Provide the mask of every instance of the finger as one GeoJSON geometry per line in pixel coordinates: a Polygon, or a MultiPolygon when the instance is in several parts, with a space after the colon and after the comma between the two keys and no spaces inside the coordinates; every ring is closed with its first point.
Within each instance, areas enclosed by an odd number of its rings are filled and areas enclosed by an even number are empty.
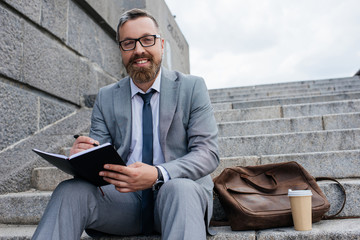
{"type": "Polygon", "coordinates": [[[76,145],[76,149],[80,149],[85,150],[95,147],[91,144],[85,143],[79,143],[76,145]]]}
{"type": "Polygon", "coordinates": [[[107,177],[103,177],[104,180],[109,183],[112,184],[117,187],[121,188],[128,187],[128,184],[126,182],[120,181],[119,180],[107,177]]]}
{"type": "Polygon", "coordinates": [[[115,180],[115,179],[104,177],[103,179],[110,184],[114,185],[115,189],[120,192],[122,192],[124,193],[137,191],[139,189],[136,189],[130,186],[128,183],[120,181],[115,180]]]}
{"type": "Polygon", "coordinates": [[[88,149],[94,146],[88,144],[84,145],[86,144],[75,144],[75,142],[70,151],[70,156],[74,154],[88,149]]]}
{"type": "Polygon", "coordinates": [[[131,172],[131,170],[130,172],[127,166],[124,166],[116,164],[105,164],[104,167],[104,169],[111,171],[120,173],[125,175],[129,175],[131,172]]]}
{"type": "Polygon", "coordinates": [[[85,136],[80,136],[76,139],[75,143],[80,144],[78,143],[83,143],[93,145],[95,142],[95,144],[99,144],[99,142],[89,137],[85,136]]]}
{"type": "Polygon", "coordinates": [[[83,149],[71,149],[70,152],[70,157],[72,155],[83,151],[83,149]]]}
{"type": "Polygon", "coordinates": [[[112,179],[118,181],[124,182],[128,182],[129,178],[129,177],[123,174],[122,174],[115,172],[106,171],[102,171],[98,174],[101,176],[112,179]]]}

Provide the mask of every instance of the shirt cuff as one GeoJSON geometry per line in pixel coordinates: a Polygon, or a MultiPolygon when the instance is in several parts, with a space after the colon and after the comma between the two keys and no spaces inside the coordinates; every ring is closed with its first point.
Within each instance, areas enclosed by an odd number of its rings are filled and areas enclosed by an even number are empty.
{"type": "Polygon", "coordinates": [[[164,183],[168,181],[170,178],[170,177],[168,173],[165,168],[161,167],[163,166],[158,165],[157,167],[159,168],[162,174],[164,179],[164,183]]]}

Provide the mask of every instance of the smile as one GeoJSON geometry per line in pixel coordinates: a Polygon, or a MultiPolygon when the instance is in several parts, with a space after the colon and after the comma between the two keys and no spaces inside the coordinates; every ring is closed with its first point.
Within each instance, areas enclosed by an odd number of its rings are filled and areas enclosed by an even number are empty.
{"type": "Polygon", "coordinates": [[[147,62],[149,60],[139,60],[141,61],[136,61],[137,64],[142,64],[147,62]]]}

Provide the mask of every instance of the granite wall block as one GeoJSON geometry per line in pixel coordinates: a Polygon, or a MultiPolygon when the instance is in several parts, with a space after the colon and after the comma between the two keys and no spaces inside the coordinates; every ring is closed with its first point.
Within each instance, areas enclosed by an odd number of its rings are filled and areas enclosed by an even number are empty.
{"type": "Polygon", "coordinates": [[[22,0],[6,0],[4,1],[13,7],[22,14],[30,19],[37,24],[45,28],[61,39],[62,41],[66,41],[67,22],[68,4],[69,0],[34,0],[30,1],[22,0]]]}
{"type": "MultiPolygon", "coordinates": [[[[97,78],[98,82],[98,87],[99,89],[110,84],[117,82],[117,79],[116,79],[102,71],[96,71],[97,78]]],[[[123,74],[122,77],[124,76],[123,74]]]]}
{"type": "Polygon", "coordinates": [[[45,33],[30,25],[25,22],[24,45],[24,76],[23,81],[28,84],[51,94],[79,105],[80,101],[79,94],[79,89],[77,77],[79,61],[79,57],[74,53],[64,46],[50,37],[45,33]]]}
{"type": "Polygon", "coordinates": [[[68,45],[77,51],[83,56],[89,58],[89,60],[98,64],[102,68],[110,74],[116,77],[122,72],[121,56],[118,47],[115,41],[108,36],[81,8],[71,1],[70,0],[69,11],[69,17],[68,19],[69,23],[67,43],[68,45]]]}
{"type": "Polygon", "coordinates": [[[7,3],[10,5],[36,23],[39,24],[40,22],[41,7],[43,0],[30,0],[32,1],[24,0],[5,0],[3,1],[7,3]]]}
{"type": "Polygon", "coordinates": [[[145,2],[145,0],[129,1],[107,0],[107,4],[103,4],[101,1],[95,0],[85,0],[89,5],[99,13],[115,31],[118,24],[118,21],[121,13],[125,11],[125,9],[135,8],[134,7],[142,9],[146,7],[145,2]]]}
{"type": "Polygon", "coordinates": [[[39,98],[39,115],[40,113],[39,120],[39,129],[41,129],[61,119],[74,112],[76,109],[73,105],[62,102],[53,101],[49,99],[43,98],[39,98]]]}
{"type": "Polygon", "coordinates": [[[5,148],[8,146],[32,135],[43,128],[61,119],[74,112],[77,109],[71,104],[49,99],[35,94],[27,89],[23,89],[19,86],[3,83],[0,77],[0,115],[5,117],[0,118],[0,150],[5,148]]]}
{"type": "Polygon", "coordinates": [[[22,57],[22,45],[23,31],[22,33],[23,25],[23,21],[18,17],[6,9],[0,6],[0,63],[1,61],[0,69],[0,73],[12,78],[16,79],[20,79],[21,75],[22,57]]]}
{"type": "Polygon", "coordinates": [[[38,130],[38,126],[37,121],[38,100],[36,96],[32,94],[27,93],[27,91],[21,89],[14,86],[3,83],[0,77],[0,116],[2,116],[0,119],[0,150],[24,138],[25,138],[34,133],[38,130]]]}
{"type": "Polygon", "coordinates": [[[94,70],[99,68],[95,66],[96,64],[91,63],[88,59],[84,58],[80,58],[78,72],[79,91],[80,97],[81,97],[85,95],[92,94],[96,94],[98,91],[98,87],[97,72],[98,71],[94,70]]]}
{"type": "Polygon", "coordinates": [[[118,45],[115,41],[102,31],[99,33],[101,33],[99,37],[100,38],[99,45],[101,53],[102,60],[102,64],[101,66],[105,72],[109,73],[109,74],[118,79],[119,79],[123,78],[121,77],[127,74],[122,62],[121,53],[118,45]]]}
{"type": "Polygon", "coordinates": [[[41,10],[41,16],[40,25],[42,26],[57,36],[63,41],[65,42],[66,41],[67,31],[67,24],[68,14],[69,0],[43,0],[41,10]]]}
{"type": "Polygon", "coordinates": [[[73,2],[69,2],[69,11],[68,15],[69,19],[69,25],[68,32],[67,45],[79,52],[83,56],[88,57],[91,61],[97,63],[100,67],[102,64],[102,60],[100,52],[99,44],[99,40],[97,31],[99,30],[94,21],[88,18],[87,13],[83,12],[81,8],[73,2]]]}
{"type": "Polygon", "coordinates": [[[57,153],[65,146],[70,146],[74,141],[72,136],[76,133],[80,133],[88,131],[90,125],[91,109],[83,109],[78,111],[52,125],[14,145],[12,147],[0,152],[0,194],[11,192],[19,192],[28,190],[31,186],[30,183],[32,168],[43,166],[47,166],[50,164],[36,154],[31,151],[32,148],[37,148],[45,151],[57,153]]]}

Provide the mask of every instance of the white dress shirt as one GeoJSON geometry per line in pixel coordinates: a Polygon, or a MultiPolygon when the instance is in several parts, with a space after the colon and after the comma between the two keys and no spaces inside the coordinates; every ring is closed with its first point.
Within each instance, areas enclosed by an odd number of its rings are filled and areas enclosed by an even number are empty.
{"type": "MultiPolygon", "coordinates": [[[[131,88],[132,118],[132,135],[130,148],[130,152],[128,157],[127,166],[136,162],[142,162],[142,143],[143,139],[142,132],[142,121],[143,101],[141,97],[137,93],[139,92],[144,94],[144,92],[135,85],[132,78],[130,82],[131,88]]],[[[159,119],[159,105],[161,74],[161,69],[159,74],[152,86],[150,87],[146,93],[150,92],[152,88],[156,91],[153,95],[150,102],[151,107],[152,111],[153,129],[153,165],[158,165],[165,162],[164,158],[160,144],[159,119]]],[[[169,180],[169,176],[166,170],[162,167],[158,166],[162,173],[165,181],[169,180]]]]}

